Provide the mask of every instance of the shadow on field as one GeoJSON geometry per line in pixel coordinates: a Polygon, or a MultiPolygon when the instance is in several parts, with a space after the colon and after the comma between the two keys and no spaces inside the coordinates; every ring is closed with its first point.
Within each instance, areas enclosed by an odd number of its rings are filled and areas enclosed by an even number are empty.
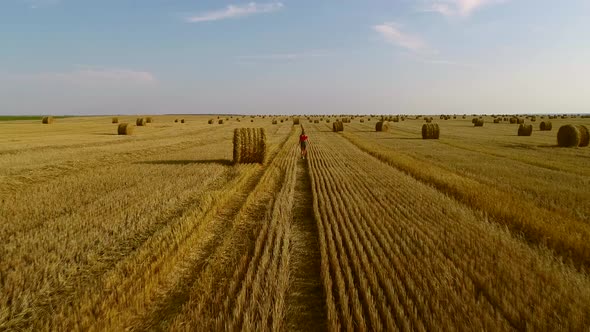
{"type": "MultiPolygon", "coordinates": [[[[507,148],[524,149],[529,150],[536,149],[537,147],[537,146],[529,144],[519,143],[507,143],[505,144],[501,144],[501,146],[507,148]]],[[[547,147],[546,145],[545,147],[547,147]]]]}
{"type": "Polygon", "coordinates": [[[137,164],[141,164],[162,165],[181,165],[204,164],[216,164],[228,166],[233,164],[232,160],[222,159],[214,159],[210,160],[161,160],[145,161],[135,163],[137,164]]]}

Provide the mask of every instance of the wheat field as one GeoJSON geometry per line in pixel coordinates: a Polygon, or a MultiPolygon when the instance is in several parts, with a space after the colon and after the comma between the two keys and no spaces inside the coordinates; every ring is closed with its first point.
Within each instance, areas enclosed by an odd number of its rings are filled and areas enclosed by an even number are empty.
{"type": "MultiPolygon", "coordinates": [[[[196,331],[310,331],[367,330],[380,331],[487,330],[583,331],[590,329],[590,147],[557,148],[556,131],[565,124],[590,126],[590,119],[578,117],[552,119],[552,131],[539,131],[540,118],[524,121],[534,126],[532,136],[517,136],[518,125],[484,116],[484,126],[473,126],[472,116],[432,120],[440,126],[440,139],[422,139],[423,119],[410,116],[387,123],[388,131],[374,130],[382,116],[331,117],[299,116],[295,125],[292,117],[160,115],[126,135],[119,135],[112,116],[55,118],[51,125],[35,120],[0,121],[0,330],[110,331],[137,330],[196,331]],[[232,140],[236,128],[264,128],[267,145],[263,163],[234,164],[232,140]],[[298,141],[302,126],[309,137],[308,158],[301,160],[298,141]],[[343,127],[334,132],[335,120],[343,127]]],[[[139,116],[118,116],[118,123],[135,124],[139,116]]]]}

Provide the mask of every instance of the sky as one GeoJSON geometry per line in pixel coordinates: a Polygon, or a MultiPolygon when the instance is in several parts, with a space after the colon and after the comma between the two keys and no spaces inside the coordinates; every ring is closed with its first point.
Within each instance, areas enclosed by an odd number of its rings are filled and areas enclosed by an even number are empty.
{"type": "Polygon", "coordinates": [[[590,0],[283,0],[279,1],[161,0],[0,0],[0,114],[30,115],[145,114],[183,113],[282,114],[353,114],[590,113],[590,0]]]}

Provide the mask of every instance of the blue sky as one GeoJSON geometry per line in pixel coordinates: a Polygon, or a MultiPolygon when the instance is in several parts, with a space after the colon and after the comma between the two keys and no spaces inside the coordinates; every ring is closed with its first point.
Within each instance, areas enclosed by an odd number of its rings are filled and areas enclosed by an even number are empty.
{"type": "Polygon", "coordinates": [[[0,114],[147,114],[170,113],[243,113],[247,114],[292,113],[338,114],[343,113],[427,114],[446,113],[590,113],[590,0],[338,0],[225,1],[153,0],[0,0],[0,114]]]}

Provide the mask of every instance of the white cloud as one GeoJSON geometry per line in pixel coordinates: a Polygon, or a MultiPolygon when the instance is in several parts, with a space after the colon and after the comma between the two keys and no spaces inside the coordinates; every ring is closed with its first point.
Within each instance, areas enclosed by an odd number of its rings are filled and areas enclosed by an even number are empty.
{"type": "Polygon", "coordinates": [[[13,79],[21,80],[50,81],[74,83],[121,83],[144,84],[154,84],[158,81],[152,73],[144,71],[137,71],[128,69],[106,68],[97,68],[87,67],[72,71],[66,72],[47,72],[35,74],[15,75],[10,77],[13,79]]]}
{"type": "Polygon", "coordinates": [[[427,44],[419,37],[401,31],[395,23],[385,23],[373,26],[373,29],[377,32],[388,42],[415,52],[421,52],[419,53],[427,52],[431,51],[427,44]]]}
{"type": "Polygon", "coordinates": [[[225,9],[207,12],[186,18],[187,22],[194,23],[236,18],[248,16],[263,13],[268,13],[280,10],[284,7],[283,3],[277,2],[259,4],[255,2],[251,2],[245,5],[228,5],[225,9]]]}
{"type": "Polygon", "coordinates": [[[455,16],[468,17],[474,12],[486,6],[503,3],[509,0],[438,0],[436,1],[432,1],[427,4],[425,11],[436,12],[445,16],[455,16]]]}

